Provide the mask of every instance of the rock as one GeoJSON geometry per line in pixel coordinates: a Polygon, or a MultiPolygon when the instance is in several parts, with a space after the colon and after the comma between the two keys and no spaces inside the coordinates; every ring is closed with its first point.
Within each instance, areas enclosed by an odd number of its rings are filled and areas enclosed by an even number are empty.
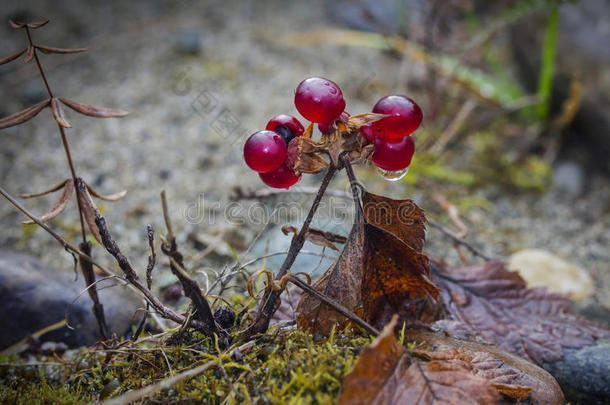
{"type": "Polygon", "coordinates": [[[599,340],[596,345],[583,347],[579,349],[564,349],[564,360],[552,363],[544,364],[543,368],[553,375],[561,387],[567,400],[572,403],[596,405],[607,404],[610,397],[610,340],[599,340]]]}
{"type": "MultiPolygon", "coordinates": [[[[97,322],[91,310],[92,304],[86,292],[72,303],[85,287],[82,275],[75,281],[74,273],[69,269],[60,270],[45,265],[27,254],[0,248],[0,324],[0,349],[6,348],[27,336],[41,329],[64,319],[68,307],[72,304],[69,312],[69,323],[74,329],[63,327],[41,336],[40,341],[62,342],[71,347],[90,345],[98,341],[99,337],[97,322]]],[[[137,296],[125,287],[116,286],[112,288],[105,288],[99,291],[100,299],[104,307],[106,319],[111,332],[121,336],[130,331],[133,313],[142,304],[137,296]]],[[[97,285],[107,287],[115,283],[112,279],[97,285]]]]}
{"type": "Polygon", "coordinates": [[[585,178],[583,170],[579,165],[573,162],[567,161],[566,162],[562,162],[556,165],[554,169],[554,175],[555,185],[558,190],[569,197],[574,198],[582,196],[585,190],[585,178]]]}
{"type": "Polygon", "coordinates": [[[518,272],[525,280],[530,287],[546,287],[549,291],[565,295],[575,301],[580,301],[588,297],[593,293],[594,287],[592,279],[587,271],[546,251],[538,249],[525,249],[512,254],[508,261],[508,268],[518,272]]]}
{"type": "Polygon", "coordinates": [[[185,30],[178,34],[175,40],[175,48],[178,52],[182,54],[186,54],[195,55],[199,53],[200,49],[200,37],[198,32],[193,30],[185,30]]]}

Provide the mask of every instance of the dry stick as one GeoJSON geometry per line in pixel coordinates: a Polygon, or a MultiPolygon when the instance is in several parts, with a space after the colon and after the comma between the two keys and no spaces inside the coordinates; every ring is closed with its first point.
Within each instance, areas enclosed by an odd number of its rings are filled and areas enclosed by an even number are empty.
{"type": "Polygon", "coordinates": [[[288,279],[289,281],[306,292],[314,296],[336,311],[364,329],[368,333],[377,336],[381,332],[375,328],[364,320],[348,309],[322,293],[303,281],[299,279],[294,275],[290,275],[288,279]]]}
{"type": "Polygon", "coordinates": [[[185,294],[192,302],[196,310],[193,318],[199,320],[204,327],[203,332],[208,336],[213,336],[213,334],[220,334],[220,330],[217,326],[210,306],[197,282],[189,276],[185,269],[182,255],[178,250],[177,244],[173,232],[167,202],[165,189],[161,193],[163,213],[167,230],[167,238],[161,245],[161,251],[170,258],[170,268],[173,274],[177,277],[181,284],[185,294]]]}
{"type": "MultiPolygon", "coordinates": [[[[95,275],[92,270],[92,266],[89,262],[85,263],[81,262],[81,270],[87,283],[87,287],[91,287],[88,294],[93,302],[93,312],[97,320],[101,336],[104,340],[108,338],[108,330],[104,314],[103,305],[100,303],[96,285],[95,284],[95,275]]],[[[50,98],[53,99],[54,96],[51,90],[45,74],[37,54],[37,49],[32,40],[29,28],[26,24],[25,29],[29,46],[33,48],[33,56],[50,98]]],[[[77,177],[66,135],[63,127],[57,122],[60,133],[67,160],[74,184],[77,185],[77,177]]],[[[91,248],[86,238],[86,234],[82,209],[80,200],[77,197],[77,203],[79,215],[82,239],[81,247],[86,251],[88,256],[90,256],[91,248]]]]}
{"type": "MultiPolygon", "coordinates": [[[[156,255],[154,247],[154,230],[150,223],[147,227],[147,233],[149,248],[151,252],[148,258],[148,262],[146,272],[146,279],[147,287],[150,291],[152,288],[152,272],[154,268],[156,261],[156,255]]],[[[136,341],[141,333],[147,320],[150,307],[150,303],[146,302],[146,311],[140,322],[136,331],[132,336],[132,341],[136,341]]]]}
{"type": "MultiPolygon", "coordinates": [[[[332,163],[327,171],[312,205],[299,233],[293,238],[286,257],[276,276],[276,280],[279,280],[286,275],[295,260],[305,241],[305,236],[314,215],[329,184],[338,169],[332,163]]],[[[263,333],[267,330],[271,318],[279,306],[277,301],[282,291],[267,290],[262,300],[262,304],[253,325],[245,331],[242,337],[246,339],[255,334],[263,333]]]]}
{"type": "Polygon", "coordinates": [[[463,239],[454,234],[450,231],[435,221],[428,218],[427,222],[431,225],[430,226],[437,229],[443,234],[451,239],[456,243],[463,246],[475,255],[480,257],[487,261],[493,260],[491,258],[476,248],[471,245],[463,239]]]}
{"type": "MultiPolygon", "coordinates": [[[[155,309],[163,318],[171,320],[179,324],[183,324],[186,320],[185,316],[179,314],[164,306],[162,302],[148,289],[141,283],[137,275],[127,260],[122,254],[108,233],[104,218],[98,215],[96,218],[96,225],[99,221],[98,228],[103,227],[104,234],[110,237],[110,243],[116,251],[110,252],[121,266],[121,262],[125,268],[121,267],[127,280],[131,283],[130,286],[140,291],[155,309]],[[119,255],[120,261],[115,254],[119,255]]],[[[60,235],[44,223],[39,220],[35,215],[30,212],[5,190],[0,186],[0,194],[6,198],[9,202],[52,236],[68,251],[78,255],[80,259],[86,260],[100,269],[105,275],[121,277],[95,260],[67,241],[60,235]]],[[[200,322],[194,320],[191,324],[195,327],[201,327],[200,322]]],[[[102,233],[102,228],[99,232],[102,233]]]]}

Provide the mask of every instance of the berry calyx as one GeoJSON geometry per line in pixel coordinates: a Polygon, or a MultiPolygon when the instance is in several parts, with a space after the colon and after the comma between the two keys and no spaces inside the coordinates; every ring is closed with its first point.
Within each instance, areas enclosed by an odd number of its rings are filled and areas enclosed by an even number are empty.
{"type": "Polygon", "coordinates": [[[264,183],[269,186],[275,188],[288,188],[293,185],[300,180],[301,176],[296,176],[291,168],[290,168],[283,163],[280,167],[273,171],[265,173],[259,173],[259,176],[264,183]]]}
{"type": "Polygon", "coordinates": [[[337,121],[341,121],[342,123],[347,124],[349,120],[350,115],[346,112],[342,112],[337,119],[333,120],[329,122],[319,123],[318,126],[319,131],[324,134],[327,134],[331,132],[335,129],[336,129],[336,125],[337,121]]]}
{"type": "Polygon", "coordinates": [[[286,158],[287,152],[287,147],[283,137],[275,131],[262,130],[255,133],[249,137],[244,146],[244,158],[246,163],[251,169],[260,173],[266,173],[277,169],[282,166],[286,158]]]}
{"type": "Polygon", "coordinates": [[[410,165],[415,149],[414,143],[412,138],[408,136],[398,139],[377,138],[374,142],[375,148],[372,157],[373,164],[382,169],[388,171],[397,171],[405,169],[410,165]]]}
{"type": "Polygon", "coordinates": [[[295,105],[300,114],[308,120],[317,123],[331,123],[338,118],[345,108],[346,104],[341,90],[337,84],[327,79],[319,77],[312,77],[302,81],[297,87],[295,94],[295,105]]]}
{"type": "Polygon", "coordinates": [[[373,126],[373,122],[365,125],[360,128],[360,131],[363,137],[364,137],[368,144],[374,143],[374,142],[376,138],[375,130],[373,126]]]}
{"type": "Polygon", "coordinates": [[[304,128],[297,118],[285,114],[281,114],[274,117],[267,123],[266,128],[268,130],[274,131],[280,134],[284,139],[287,145],[294,137],[302,136],[304,132],[304,128]]]}
{"type": "Polygon", "coordinates": [[[390,95],[379,100],[371,112],[389,115],[389,116],[373,123],[372,126],[375,130],[376,137],[382,137],[390,139],[402,138],[411,134],[420,126],[423,118],[423,114],[421,108],[411,99],[402,95],[390,95]]]}

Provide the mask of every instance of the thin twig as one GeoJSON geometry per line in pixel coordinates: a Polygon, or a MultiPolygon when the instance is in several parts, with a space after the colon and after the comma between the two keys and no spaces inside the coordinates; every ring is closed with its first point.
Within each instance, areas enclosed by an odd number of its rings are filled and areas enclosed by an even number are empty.
{"type": "MultiPolygon", "coordinates": [[[[152,288],[152,272],[154,268],[156,261],[156,255],[154,245],[154,230],[150,223],[147,227],[147,234],[150,252],[151,252],[148,258],[148,262],[146,272],[146,280],[148,289],[151,290],[152,288]]],[[[139,324],[136,330],[132,336],[132,341],[136,341],[140,335],[143,329],[147,319],[150,307],[150,305],[147,301],[146,306],[146,311],[139,324]]]]}
{"type": "Polygon", "coordinates": [[[178,250],[177,244],[172,229],[171,220],[169,214],[165,190],[161,191],[161,197],[163,213],[167,230],[166,240],[161,245],[161,249],[165,255],[170,258],[170,268],[173,274],[177,277],[181,284],[185,295],[190,299],[194,306],[196,311],[193,320],[199,320],[203,327],[202,331],[208,336],[212,336],[220,333],[221,328],[217,327],[211,308],[201,289],[196,281],[189,276],[185,269],[182,255],[178,250]]]}
{"type": "Polygon", "coordinates": [[[480,257],[487,261],[493,260],[488,256],[486,255],[478,249],[474,247],[467,242],[463,239],[455,235],[450,231],[440,224],[433,220],[427,219],[430,226],[437,229],[446,236],[453,240],[456,243],[463,246],[475,255],[480,257]]]}

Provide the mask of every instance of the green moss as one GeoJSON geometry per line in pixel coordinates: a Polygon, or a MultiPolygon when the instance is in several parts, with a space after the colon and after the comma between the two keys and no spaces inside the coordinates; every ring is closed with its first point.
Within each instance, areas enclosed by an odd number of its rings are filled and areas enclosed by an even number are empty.
{"type": "Polygon", "coordinates": [[[28,367],[12,367],[0,376],[0,384],[3,388],[0,398],[0,403],[86,403],[99,398],[109,398],[131,390],[136,390],[170,376],[170,370],[174,374],[220,358],[222,364],[212,368],[190,380],[155,394],[154,401],[172,400],[199,403],[266,403],[289,404],[328,403],[338,395],[343,381],[352,368],[362,347],[369,343],[370,339],[358,335],[349,329],[338,334],[333,333],[329,338],[319,338],[298,330],[282,331],[271,329],[267,336],[261,339],[254,348],[240,359],[233,359],[224,352],[219,356],[218,345],[196,333],[175,334],[163,344],[117,345],[116,349],[101,353],[94,350],[87,350],[73,360],[73,364],[56,365],[53,379],[47,378],[43,372],[33,375],[28,367]],[[105,362],[107,353],[114,353],[109,361],[105,362]]]}

